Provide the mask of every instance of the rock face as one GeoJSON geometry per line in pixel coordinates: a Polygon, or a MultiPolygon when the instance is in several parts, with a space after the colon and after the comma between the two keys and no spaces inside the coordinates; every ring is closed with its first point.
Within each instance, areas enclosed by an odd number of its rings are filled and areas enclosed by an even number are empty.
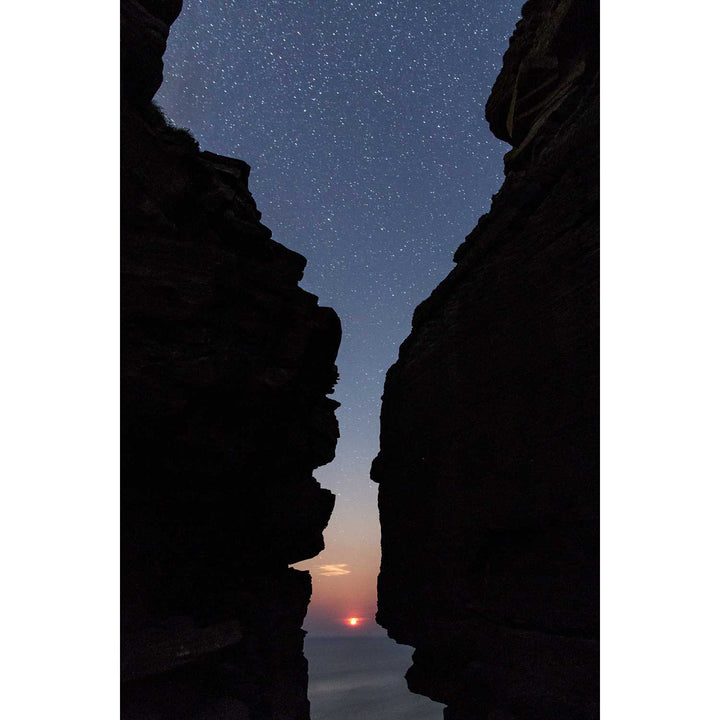
{"type": "Polygon", "coordinates": [[[456,252],[456,267],[415,313],[412,332],[387,376],[382,412],[381,449],[371,473],[378,483],[382,546],[378,620],[395,640],[417,648],[407,677],[410,688],[447,705],[447,720],[586,719],[598,717],[599,488],[598,259],[599,231],[599,28],[597,3],[589,0],[532,0],[526,3],[485,111],[492,131],[513,146],[506,156],[506,178],[490,209],[456,252]]]}
{"type": "Polygon", "coordinates": [[[122,316],[122,628],[123,718],[301,720],[309,718],[302,624],[311,592],[309,575],[287,567],[323,549],[323,535],[335,498],[312,477],[313,469],[332,460],[338,435],[334,400],[328,398],[337,379],[335,360],[341,333],[339,319],[331,309],[318,307],[317,298],[298,287],[306,259],[272,240],[248,189],[249,167],[244,162],[201,151],[188,132],[171,127],[151,101],[162,80],[162,59],[169,28],[181,9],[179,0],[122,0],[121,222],[122,316]]]}

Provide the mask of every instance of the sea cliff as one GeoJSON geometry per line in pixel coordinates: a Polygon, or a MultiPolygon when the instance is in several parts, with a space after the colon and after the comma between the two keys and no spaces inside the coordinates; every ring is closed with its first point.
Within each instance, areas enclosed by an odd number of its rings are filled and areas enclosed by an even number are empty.
{"type": "Polygon", "coordinates": [[[372,478],[378,482],[382,543],[378,620],[395,640],[417,648],[407,678],[410,689],[447,705],[446,720],[587,719],[598,717],[599,488],[598,484],[599,364],[599,5],[591,0],[531,0],[526,3],[485,110],[492,132],[511,146],[505,158],[505,180],[492,205],[455,253],[456,266],[414,314],[412,329],[386,379],[382,409],[380,453],[373,463],[372,478]]]}
{"type": "Polygon", "coordinates": [[[287,568],[289,564],[312,557],[323,549],[322,534],[334,506],[334,496],[313,478],[313,469],[333,460],[338,431],[333,390],[341,331],[338,315],[298,286],[306,259],[272,239],[248,188],[249,166],[241,160],[202,151],[190,133],[172,126],[152,100],[162,81],[162,57],[171,24],[182,8],[179,0],[121,0],[121,234],[122,630],[123,718],[307,720],[309,713],[302,624],[311,592],[310,574],[287,568]]]}

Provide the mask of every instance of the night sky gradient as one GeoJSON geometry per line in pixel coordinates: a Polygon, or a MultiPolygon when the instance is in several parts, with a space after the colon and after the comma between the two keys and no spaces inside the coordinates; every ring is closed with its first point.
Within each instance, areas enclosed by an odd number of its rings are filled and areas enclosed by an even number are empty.
{"type": "Polygon", "coordinates": [[[385,373],[397,357],[399,345],[410,332],[412,311],[453,268],[452,254],[489,206],[502,181],[502,156],[509,148],[490,134],[483,109],[520,12],[521,2],[452,0],[419,2],[392,0],[357,2],[334,0],[185,0],[182,13],[172,28],[165,59],[165,79],[156,99],[174,125],[189,128],[203,149],[244,160],[251,165],[250,188],[273,238],[309,259],[302,286],[338,312],[344,328],[338,363],[341,378],[336,390],[341,435],[335,461],[314,475],[337,495],[336,509],[325,536],[327,550],[318,557],[297,566],[313,570],[313,597],[305,627],[316,634],[381,633],[373,621],[380,546],[376,486],[369,479],[369,467],[378,450],[380,403],[385,373]],[[366,619],[356,627],[345,626],[340,620],[353,615],[366,619]]]}

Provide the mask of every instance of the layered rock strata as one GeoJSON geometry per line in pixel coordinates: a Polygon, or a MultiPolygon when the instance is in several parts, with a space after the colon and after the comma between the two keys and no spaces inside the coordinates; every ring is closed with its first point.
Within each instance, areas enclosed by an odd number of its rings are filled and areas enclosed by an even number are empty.
{"type": "Polygon", "coordinates": [[[378,482],[382,545],[378,619],[392,638],[417,648],[407,678],[410,689],[447,705],[446,720],[587,719],[598,717],[599,488],[598,483],[599,115],[598,6],[590,0],[530,0],[524,8],[485,111],[493,133],[513,146],[506,156],[506,178],[490,209],[455,253],[456,267],[414,314],[412,333],[400,348],[398,361],[388,372],[382,409],[381,448],[371,475],[378,482]]]}
{"type": "Polygon", "coordinates": [[[152,100],[162,80],[162,57],[170,26],[182,7],[179,0],[122,0],[121,184],[122,356],[122,702],[124,718],[306,720],[309,716],[302,624],[310,595],[310,576],[287,567],[322,550],[322,536],[335,500],[312,476],[313,469],[332,460],[338,435],[334,400],[328,398],[338,377],[335,362],[341,331],[336,314],[298,286],[306,259],[272,240],[248,189],[248,164],[200,150],[190,133],[170,126],[152,100]]]}

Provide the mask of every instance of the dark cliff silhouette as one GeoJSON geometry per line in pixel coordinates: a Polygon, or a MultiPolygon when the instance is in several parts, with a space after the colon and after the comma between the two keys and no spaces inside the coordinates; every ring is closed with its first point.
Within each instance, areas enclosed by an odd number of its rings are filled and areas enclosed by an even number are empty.
{"type": "Polygon", "coordinates": [[[306,259],[273,241],[248,190],[249,167],[242,161],[200,151],[190,133],[170,126],[152,100],[162,81],[162,59],[169,28],[181,9],[179,0],[122,0],[121,156],[122,382],[122,714],[124,718],[308,720],[307,666],[302,654],[302,624],[310,595],[310,575],[287,567],[323,550],[322,536],[335,500],[312,476],[313,469],[333,459],[338,432],[331,392],[337,378],[335,359],[341,334],[338,316],[298,286],[306,259]]]}
{"type": "Polygon", "coordinates": [[[378,620],[394,639],[417,648],[408,677],[409,688],[448,705],[447,720],[588,719],[598,717],[599,490],[598,485],[599,367],[599,36],[598,4],[592,0],[530,0],[525,6],[485,111],[493,133],[513,146],[506,156],[506,178],[490,209],[456,252],[456,267],[414,314],[412,331],[387,375],[382,412],[381,448],[371,474],[378,484],[382,543],[378,620]]]}

